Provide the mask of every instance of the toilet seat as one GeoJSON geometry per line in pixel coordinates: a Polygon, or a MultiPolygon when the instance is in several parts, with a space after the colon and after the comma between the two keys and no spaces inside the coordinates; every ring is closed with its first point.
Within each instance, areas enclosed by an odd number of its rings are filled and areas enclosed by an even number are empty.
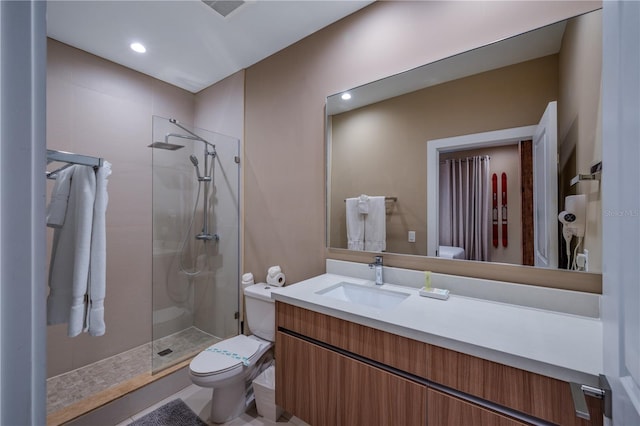
{"type": "Polygon", "coordinates": [[[221,341],[211,346],[196,356],[190,363],[190,372],[193,376],[204,377],[220,375],[228,373],[233,370],[241,370],[244,366],[243,361],[249,364],[255,360],[256,356],[265,342],[243,335],[239,335],[232,338],[221,341]]]}

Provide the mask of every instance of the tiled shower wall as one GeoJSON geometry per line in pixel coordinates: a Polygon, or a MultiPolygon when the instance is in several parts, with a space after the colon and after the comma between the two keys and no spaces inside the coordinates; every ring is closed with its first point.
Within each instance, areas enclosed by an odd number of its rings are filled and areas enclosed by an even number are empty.
{"type": "MultiPolygon", "coordinates": [[[[66,325],[49,326],[47,336],[48,377],[60,374],[127,350],[150,341],[152,327],[151,282],[151,210],[152,206],[151,175],[152,150],[146,147],[151,141],[152,115],[172,117],[191,125],[194,118],[195,96],[186,91],[50,39],[48,43],[47,80],[47,148],[101,157],[112,163],[112,173],[108,183],[109,201],[107,214],[107,289],[105,304],[106,335],[94,338],[86,334],[73,338],[66,337],[66,325]]],[[[49,245],[52,232],[48,229],[49,245]]],[[[48,182],[49,190],[54,183],[48,182]]]]}

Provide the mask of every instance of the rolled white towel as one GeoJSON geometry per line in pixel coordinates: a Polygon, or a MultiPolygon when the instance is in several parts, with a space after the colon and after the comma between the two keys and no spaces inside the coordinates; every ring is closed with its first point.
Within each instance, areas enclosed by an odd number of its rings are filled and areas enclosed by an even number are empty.
{"type": "Polygon", "coordinates": [[[254,284],[254,277],[252,273],[246,273],[242,275],[242,284],[245,285],[250,285],[254,284]]]}
{"type": "Polygon", "coordinates": [[[278,265],[274,266],[272,266],[268,269],[268,273],[267,276],[273,278],[278,274],[281,273],[281,267],[278,265]]]}
{"type": "Polygon", "coordinates": [[[246,273],[242,275],[242,279],[241,284],[243,290],[249,286],[250,286],[255,284],[254,279],[254,277],[252,273],[246,273]]]}

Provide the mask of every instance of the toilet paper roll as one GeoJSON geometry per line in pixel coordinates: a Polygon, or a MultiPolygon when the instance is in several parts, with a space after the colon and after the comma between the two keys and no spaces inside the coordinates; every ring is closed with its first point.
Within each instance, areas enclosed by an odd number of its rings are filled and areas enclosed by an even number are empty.
{"type": "Polygon", "coordinates": [[[267,276],[266,280],[269,285],[281,287],[284,286],[285,282],[285,275],[281,272],[272,277],[271,276],[267,276]]]}
{"type": "Polygon", "coordinates": [[[272,266],[268,268],[268,272],[267,277],[269,277],[273,278],[278,274],[282,272],[280,266],[278,265],[274,266],[272,266]]]}

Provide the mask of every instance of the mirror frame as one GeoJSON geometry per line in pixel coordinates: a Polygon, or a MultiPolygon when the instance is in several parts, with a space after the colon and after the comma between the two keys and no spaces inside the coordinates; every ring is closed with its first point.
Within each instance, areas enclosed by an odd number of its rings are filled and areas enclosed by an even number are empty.
{"type": "MultiPolygon", "coordinates": [[[[384,252],[383,254],[385,266],[389,266],[420,270],[428,270],[440,273],[532,285],[600,294],[602,293],[602,274],[598,273],[544,268],[514,264],[438,258],[437,257],[384,252]]],[[[342,248],[330,247],[331,171],[331,123],[328,105],[325,103],[326,180],[325,197],[325,255],[327,259],[366,263],[370,262],[374,256],[382,254],[377,252],[355,251],[342,248]]],[[[370,84],[380,84],[383,80],[407,73],[432,64],[458,56],[467,52],[462,52],[368,83],[348,90],[359,89],[370,84]]],[[[468,51],[472,52],[495,43],[490,43],[468,51]]],[[[327,96],[327,102],[330,97],[346,92],[344,91],[327,96]]],[[[517,37],[522,34],[517,34],[509,38],[517,37]]]]}

